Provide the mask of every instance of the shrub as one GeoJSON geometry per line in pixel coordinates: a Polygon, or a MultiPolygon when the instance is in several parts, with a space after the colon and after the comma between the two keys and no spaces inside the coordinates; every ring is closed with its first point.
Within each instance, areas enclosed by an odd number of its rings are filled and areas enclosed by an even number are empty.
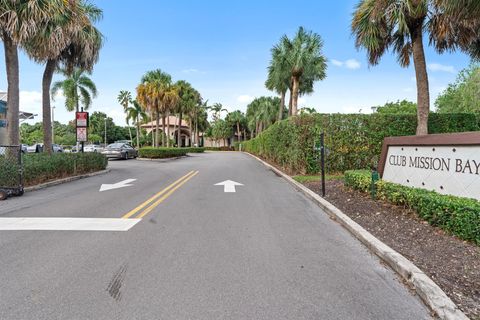
{"type": "Polygon", "coordinates": [[[157,147],[159,148],[151,147],[144,147],[139,149],[139,156],[142,158],[157,159],[177,157],[184,156],[188,153],[188,148],[177,148],[157,147]]]}
{"type": "Polygon", "coordinates": [[[43,153],[38,154],[27,154],[23,156],[24,178],[24,185],[29,186],[57,179],[103,170],[108,166],[108,160],[102,154],[96,153],[57,153],[50,155],[43,153]]]}
{"type": "Polygon", "coordinates": [[[205,150],[205,148],[201,147],[191,147],[187,148],[182,148],[187,150],[187,153],[203,153],[205,150]]]}
{"type": "MultiPolygon", "coordinates": [[[[427,221],[432,225],[437,226],[457,236],[462,239],[470,241],[480,245],[480,202],[471,199],[439,194],[435,192],[422,189],[408,187],[380,180],[376,183],[378,197],[397,205],[401,205],[416,211],[421,218],[427,221]]],[[[369,171],[361,170],[345,172],[345,185],[367,193],[370,189],[371,177],[369,171]]]]}
{"type": "Polygon", "coordinates": [[[235,148],[233,147],[224,146],[222,147],[205,147],[205,150],[210,151],[235,151],[235,148]]]}
{"type": "MultiPolygon", "coordinates": [[[[242,142],[243,150],[258,155],[292,173],[317,173],[319,169],[318,163],[319,153],[313,149],[314,145],[319,143],[321,132],[325,132],[325,144],[328,151],[326,158],[326,168],[329,173],[343,172],[347,170],[377,166],[384,137],[414,135],[416,130],[416,115],[399,115],[377,114],[366,115],[358,114],[315,114],[296,116],[276,123],[253,139],[242,142]]],[[[474,131],[480,130],[480,114],[438,114],[432,113],[429,118],[429,127],[430,133],[440,133],[474,131]]]]}

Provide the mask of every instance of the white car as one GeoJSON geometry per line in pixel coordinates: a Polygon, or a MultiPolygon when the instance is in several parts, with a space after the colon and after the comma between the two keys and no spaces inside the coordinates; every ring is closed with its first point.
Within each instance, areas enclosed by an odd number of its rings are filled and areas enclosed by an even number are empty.
{"type": "Polygon", "coordinates": [[[84,148],[84,152],[95,152],[93,153],[101,152],[103,151],[103,147],[102,149],[99,145],[90,144],[92,145],[86,145],[84,148]]]}

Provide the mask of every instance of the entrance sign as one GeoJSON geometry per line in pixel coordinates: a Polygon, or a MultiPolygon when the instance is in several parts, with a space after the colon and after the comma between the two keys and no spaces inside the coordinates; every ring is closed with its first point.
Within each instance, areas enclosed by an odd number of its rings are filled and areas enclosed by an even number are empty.
{"type": "Polygon", "coordinates": [[[87,127],[88,125],[88,112],[76,112],[76,126],[79,127],[87,127]]]}
{"type": "Polygon", "coordinates": [[[88,140],[87,128],[85,127],[77,127],[76,132],[77,142],[87,142],[88,140]]]}
{"type": "Polygon", "coordinates": [[[381,160],[379,164],[379,171],[382,176],[383,180],[411,187],[427,189],[441,193],[480,200],[480,132],[465,133],[385,138],[383,146],[381,160]]]}

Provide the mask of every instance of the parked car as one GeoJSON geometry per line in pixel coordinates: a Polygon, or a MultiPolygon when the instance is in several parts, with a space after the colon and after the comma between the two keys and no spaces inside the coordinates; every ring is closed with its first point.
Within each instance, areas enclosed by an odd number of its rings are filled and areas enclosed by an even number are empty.
{"type": "Polygon", "coordinates": [[[59,146],[61,145],[56,144],[52,144],[52,149],[54,153],[63,153],[64,151],[63,147],[59,146]]]}
{"type": "Polygon", "coordinates": [[[137,150],[128,144],[124,143],[114,143],[107,146],[102,153],[103,154],[108,158],[124,159],[126,160],[130,158],[136,158],[138,155],[137,150]]]}
{"type": "Polygon", "coordinates": [[[43,152],[43,144],[37,143],[30,146],[27,146],[26,152],[29,153],[38,153],[43,152]]]}
{"type": "Polygon", "coordinates": [[[103,148],[98,145],[90,144],[92,145],[86,145],[84,148],[84,152],[93,152],[95,153],[104,151],[103,150],[103,148]]]}
{"type": "Polygon", "coordinates": [[[27,150],[28,146],[24,144],[21,144],[21,152],[23,153],[27,153],[27,150]]]}

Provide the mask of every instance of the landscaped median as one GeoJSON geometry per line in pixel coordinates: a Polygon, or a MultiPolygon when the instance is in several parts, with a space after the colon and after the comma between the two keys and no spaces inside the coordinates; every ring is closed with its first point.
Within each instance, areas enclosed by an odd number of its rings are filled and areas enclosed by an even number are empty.
{"type": "MultiPolygon", "coordinates": [[[[51,155],[45,154],[27,154],[23,156],[24,184],[26,187],[36,185],[50,181],[64,178],[86,174],[106,169],[108,162],[105,156],[97,153],[56,153],[51,155]]],[[[0,175],[4,173],[6,168],[0,166],[0,175]]]]}
{"type": "MultiPolygon", "coordinates": [[[[465,240],[471,241],[480,245],[480,202],[473,199],[462,198],[453,196],[439,194],[435,192],[422,189],[407,187],[392,183],[380,180],[375,183],[376,194],[379,199],[386,200],[394,204],[403,206],[413,209],[420,217],[429,222],[432,226],[437,226],[465,240]]],[[[369,192],[371,188],[371,174],[368,170],[345,171],[345,185],[354,189],[365,192],[369,192]]]]}
{"type": "Polygon", "coordinates": [[[186,148],[179,148],[157,147],[159,148],[151,147],[145,147],[140,149],[139,150],[139,157],[149,159],[158,159],[173,158],[178,157],[185,156],[189,153],[203,153],[206,149],[198,147],[186,148]]]}

